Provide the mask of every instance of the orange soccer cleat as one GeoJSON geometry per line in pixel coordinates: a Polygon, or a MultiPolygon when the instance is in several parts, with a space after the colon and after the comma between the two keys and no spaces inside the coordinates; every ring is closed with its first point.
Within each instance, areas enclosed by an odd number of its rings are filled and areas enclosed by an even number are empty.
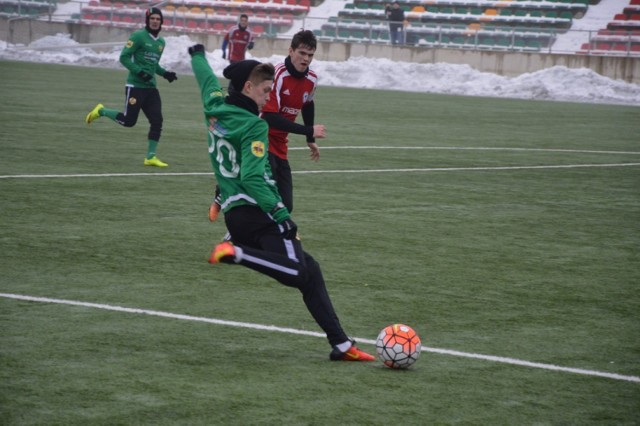
{"type": "Polygon", "coordinates": [[[330,359],[333,361],[374,361],[375,357],[357,348],[354,341],[352,345],[346,352],[342,352],[335,346],[333,350],[330,355],[330,359]]]}
{"type": "Polygon", "coordinates": [[[217,245],[213,250],[209,258],[209,263],[216,264],[221,262],[225,262],[229,263],[234,261],[236,254],[236,250],[234,246],[231,242],[226,241],[217,245]]]}

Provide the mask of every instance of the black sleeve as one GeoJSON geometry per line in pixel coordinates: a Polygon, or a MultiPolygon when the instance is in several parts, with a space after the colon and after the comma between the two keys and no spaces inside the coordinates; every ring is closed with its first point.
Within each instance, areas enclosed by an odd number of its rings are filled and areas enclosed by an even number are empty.
{"type": "MultiPolygon", "coordinates": [[[[289,120],[277,113],[269,112],[271,113],[263,113],[262,118],[268,123],[269,127],[290,133],[298,134],[307,136],[307,141],[309,138],[313,139],[313,126],[308,126],[299,124],[289,120]]],[[[304,118],[304,112],[303,115],[304,118]]]]}
{"type": "MultiPolygon", "coordinates": [[[[301,112],[304,124],[309,127],[313,128],[315,115],[315,105],[313,101],[302,107],[301,112]]],[[[313,136],[313,132],[312,130],[311,135],[307,135],[307,143],[315,142],[315,138],[313,136]]]]}

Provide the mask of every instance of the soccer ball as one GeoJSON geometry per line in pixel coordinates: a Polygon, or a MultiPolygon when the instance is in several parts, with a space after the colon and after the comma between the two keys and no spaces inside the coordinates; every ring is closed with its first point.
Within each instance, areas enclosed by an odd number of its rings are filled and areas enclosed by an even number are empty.
{"type": "Polygon", "coordinates": [[[376,350],[379,358],[385,366],[394,369],[406,369],[416,362],[421,352],[421,340],[415,331],[409,326],[402,324],[394,324],[386,327],[379,333],[376,343],[376,350]]]}

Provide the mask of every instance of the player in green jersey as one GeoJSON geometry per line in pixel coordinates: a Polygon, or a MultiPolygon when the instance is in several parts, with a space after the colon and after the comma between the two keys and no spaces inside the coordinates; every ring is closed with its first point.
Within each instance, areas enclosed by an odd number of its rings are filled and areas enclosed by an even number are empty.
{"type": "Polygon", "coordinates": [[[218,80],[205,57],[203,45],[196,45],[189,48],[193,70],[200,89],[208,135],[209,154],[221,194],[221,205],[227,227],[233,239],[219,244],[211,252],[209,263],[224,263],[241,265],[269,276],[287,286],[299,289],[308,310],[325,333],[332,348],[330,360],[361,361],[373,361],[374,357],[358,349],[342,328],[329,297],[319,264],[303,248],[301,243],[296,237],[297,227],[283,203],[272,177],[268,161],[268,124],[257,115],[268,99],[274,76],[274,65],[251,60],[237,62],[224,69],[223,75],[231,81],[229,95],[224,97],[218,80]]]}
{"type": "Polygon", "coordinates": [[[126,95],[125,110],[122,112],[112,109],[105,108],[103,104],[98,104],[86,117],[85,121],[89,124],[99,117],[105,116],[124,127],[133,127],[136,123],[141,109],[150,123],[147,154],[143,164],[147,166],[165,167],[169,165],[161,161],[156,155],[156,151],[161,135],[163,119],[161,99],[156,84],[155,75],[160,75],[170,83],[177,80],[176,72],[167,71],[158,64],[165,47],[165,40],[159,34],[163,21],[162,12],[157,8],[151,8],[146,11],[146,28],[133,32],[122,51],[120,57],[121,64],[129,70],[126,86],[126,95]]]}

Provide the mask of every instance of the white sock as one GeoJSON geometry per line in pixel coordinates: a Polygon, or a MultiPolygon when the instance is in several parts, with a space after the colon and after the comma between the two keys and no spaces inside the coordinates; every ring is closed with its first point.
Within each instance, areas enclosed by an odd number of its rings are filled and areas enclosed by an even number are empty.
{"type": "Polygon", "coordinates": [[[242,259],[243,255],[243,251],[240,247],[234,246],[235,253],[234,260],[235,263],[239,263],[242,259]]]}
{"type": "Polygon", "coordinates": [[[350,349],[352,345],[352,342],[349,340],[346,341],[340,344],[336,345],[339,351],[343,353],[350,349]]]}

